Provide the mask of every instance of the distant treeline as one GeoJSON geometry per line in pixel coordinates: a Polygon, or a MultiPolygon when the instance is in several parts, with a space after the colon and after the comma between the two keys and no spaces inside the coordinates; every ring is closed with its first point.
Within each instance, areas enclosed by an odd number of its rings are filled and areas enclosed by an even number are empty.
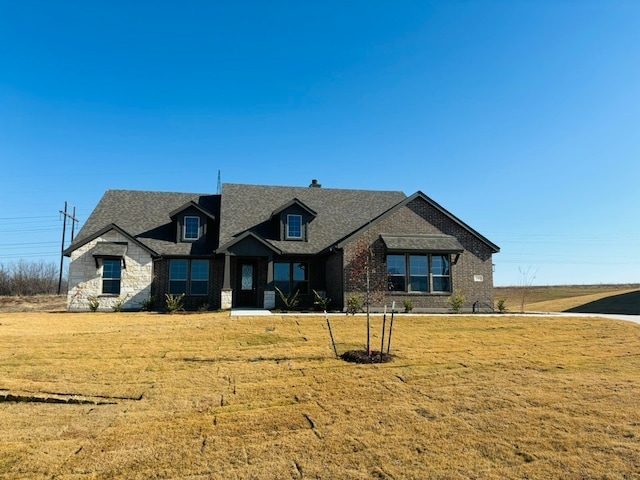
{"type": "Polygon", "coordinates": [[[59,275],[58,267],[52,262],[41,261],[31,262],[20,260],[20,261],[4,264],[0,264],[0,296],[22,296],[44,294],[56,294],[58,289],[59,275]]]}

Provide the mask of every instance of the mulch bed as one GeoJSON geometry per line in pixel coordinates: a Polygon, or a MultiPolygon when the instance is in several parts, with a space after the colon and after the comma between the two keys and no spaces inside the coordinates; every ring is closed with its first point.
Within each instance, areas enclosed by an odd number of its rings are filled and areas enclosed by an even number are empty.
{"type": "Polygon", "coordinates": [[[387,363],[393,361],[393,355],[384,353],[377,351],[372,351],[370,355],[368,354],[366,350],[351,350],[353,351],[348,351],[339,356],[345,361],[353,363],[365,364],[382,363],[387,363]]]}

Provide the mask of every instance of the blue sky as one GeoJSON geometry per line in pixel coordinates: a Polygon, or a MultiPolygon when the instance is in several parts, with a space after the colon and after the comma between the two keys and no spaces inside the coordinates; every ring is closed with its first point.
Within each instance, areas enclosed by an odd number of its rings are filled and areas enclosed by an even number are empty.
{"type": "Polygon", "coordinates": [[[126,189],[215,193],[219,170],[223,182],[307,186],[314,177],[326,188],[422,191],[502,248],[495,258],[495,285],[517,285],[525,281],[538,285],[640,282],[640,1],[263,1],[0,1],[0,263],[7,264],[21,259],[59,262],[64,201],[75,207],[81,226],[107,189],[126,189]]]}

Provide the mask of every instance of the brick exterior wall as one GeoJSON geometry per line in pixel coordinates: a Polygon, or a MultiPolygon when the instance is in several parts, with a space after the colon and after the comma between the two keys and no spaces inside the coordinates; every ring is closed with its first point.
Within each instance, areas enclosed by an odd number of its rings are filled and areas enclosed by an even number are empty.
{"type": "Polygon", "coordinates": [[[327,258],[325,265],[325,287],[327,297],[331,298],[332,300],[328,307],[331,310],[344,310],[344,286],[342,274],[343,274],[343,254],[341,251],[337,251],[330,254],[327,258]]]}
{"type": "MultiPolygon", "coordinates": [[[[214,258],[209,258],[209,280],[208,295],[186,295],[184,298],[184,310],[195,311],[200,309],[211,310],[217,310],[221,308],[221,297],[220,293],[223,283],[224,257],[219,256],[214,258]]],[[[162,310],[165,306],[165,296],[169,291],[169,259],[164,258],[154,261],[154,277],[153,281],[152,294],[156,302],[155,308],[162,310]]]]}
{"type": "MultiPolygon", "coordinates": [[[[491,311],[493,307],[493,270],[491,249],[476,237],[422,199],[417,198],[406,206],[374,225],[367,231],[344,247],[344,259],[345,271],[343,300],[345,305],[349,296],[358,292],[355,286],[350,283],[348,272],[356,255],[359,239],[363,239],[373,249],[374,263],[371,268],[373,279],[384,283],[386,278],[386,255],[385,246],[379,235],[384,234],[444,234],[456,237],[464,249],[456,264],[451,265],[452,292],[462,292],[466,300],[462,311],[473,311],[474,305],[482,311],[491,311]]],[[[426,294],[401,292],[393,293],[385,292],[383,301],[371,306],[380,308],[382,302],[389,307],[396,301],[396,310],[402,311],[404,300],[410,299],[416,312],[441,312],[452,311],[449,301],[451,294],[438,293],[426,294]]]]}
{"type": "Polygon", "coordinates": [[[99,303],[99,311],[112,311],[114,306],[121,302],[123,310],[140,310],[145,302],[151,295],[153,264],[150,254],[145,250],[131,242],[115,230],[112,230],[73,251],[69,268],[69,284],[67,298],[67,307],[69,311],[89,311],[90,297],[95,297],[99,303]],[[127,251],[124,259],[126,267],[121,270],[121,295],[102,295],[102,266],[101,261],[96,268],[96,261],[91,252],[98,242],[128,242],[127,251]]]}

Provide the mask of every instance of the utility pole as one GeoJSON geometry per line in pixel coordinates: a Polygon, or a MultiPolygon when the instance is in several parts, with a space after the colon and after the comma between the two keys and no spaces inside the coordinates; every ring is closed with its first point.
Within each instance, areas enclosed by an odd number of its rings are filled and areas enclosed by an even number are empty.
{"type": "Polygon", "coordinates": [[[222,192],[221,193],[222,188],[221,181],[221,174],[220,170],[218,170],[217,187],[217,193],[219,196],[222,192]]]}
{"type": "Polygon", "coordinates": [[[59,274],[59,280],[57,292],[59,296],[61,293],[62,276],[63,274],[64,247],[66,232],[66,228],[67,218],[70,218],[72,221],[72,227],[71,238],[72,242],[75,228],[75,225],[78,221],[75,215],[75,206],[72,215],[68,213],[68,204],[66,200],[64,206],[64,211],[60,211],[60,214],[63,215],[63,224],[62,239],[61,254],[59,274]]]}

